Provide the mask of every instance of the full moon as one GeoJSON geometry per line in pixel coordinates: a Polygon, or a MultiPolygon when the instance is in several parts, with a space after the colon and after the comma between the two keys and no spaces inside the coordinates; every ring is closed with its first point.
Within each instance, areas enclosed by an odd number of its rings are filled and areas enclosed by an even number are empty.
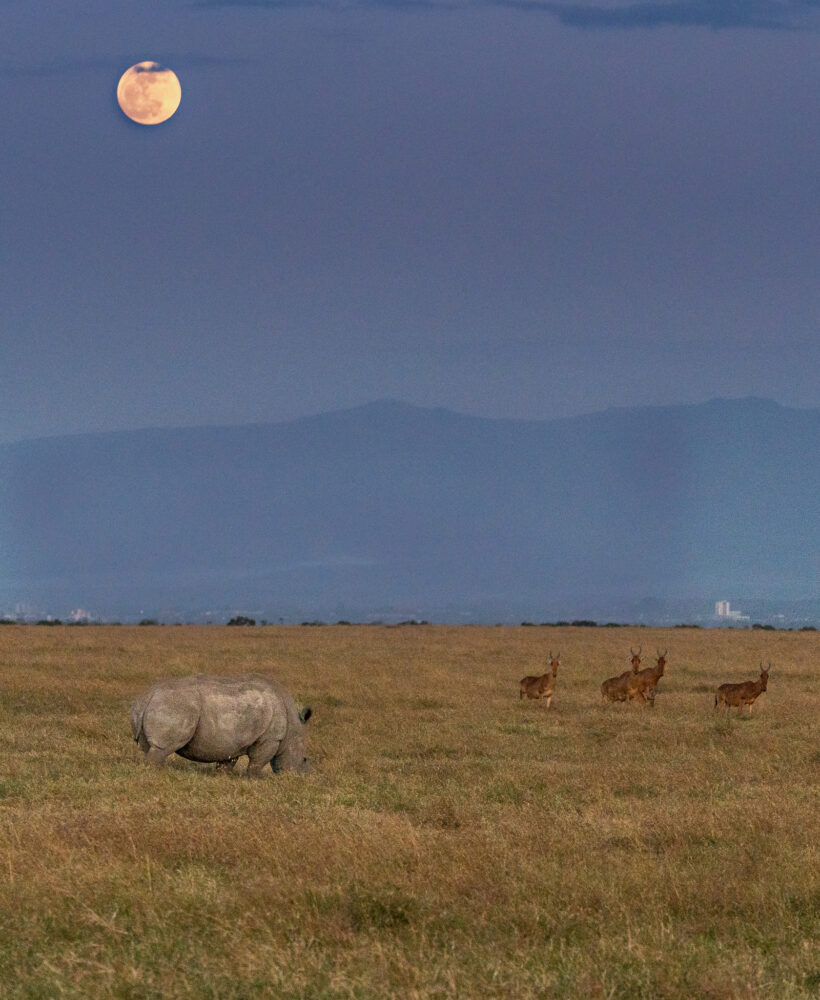
{"type": "Polygon", "coordinates": [[[173,71],[151,61],[143,61],[132,66],[121,76],[117,88],[117,100],[124,114],[134,121],[144,125],[154,125],[167,121],[176,111],[181,101],[181,87],[178,79],[173,71]]]}

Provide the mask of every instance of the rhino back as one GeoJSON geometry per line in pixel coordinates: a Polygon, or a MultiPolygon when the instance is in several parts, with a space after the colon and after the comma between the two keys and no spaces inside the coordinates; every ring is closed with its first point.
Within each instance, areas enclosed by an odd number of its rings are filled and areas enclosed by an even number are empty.
{"type": "Polygon", "coordinates": [[[288,729],[288,712],[282,699],[269,681],[263,678],[226,678],[201,676],[196,678],[199,703],[198,721],[195,730],[184,747],[178,751],[182,757],[203,762],[225,760],[242,754],[261,738],[283,741],[288,729]]]}

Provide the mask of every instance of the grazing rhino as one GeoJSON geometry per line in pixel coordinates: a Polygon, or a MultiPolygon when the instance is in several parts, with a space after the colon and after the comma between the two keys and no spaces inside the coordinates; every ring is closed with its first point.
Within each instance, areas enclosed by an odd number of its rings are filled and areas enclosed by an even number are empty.
{"type": "Polygon", "coordinates": [[[241,755],[249,757],[248,775],[257,776],[269,762],[273,771],[294,770],[303,774],[309,769],[305,749],[304,725],[313,713],[309,707],[299,712],[292,697],[278,681],[259,676],[227,677],[198,675],[159,681],[137,698],[130,710],[131,729],[135,740],[153,764],[162,765],[171,753],[199,762],[216,762],[221,767],[232,768],[241,755]]]}

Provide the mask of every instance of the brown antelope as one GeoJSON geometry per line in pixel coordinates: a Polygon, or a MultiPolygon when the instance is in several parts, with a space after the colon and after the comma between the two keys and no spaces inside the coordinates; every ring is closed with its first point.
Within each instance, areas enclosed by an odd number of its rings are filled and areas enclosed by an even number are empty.
{"type": "Polygon", "coordinates": [[[665,670],[667,650],[662,653],[658,649],[657,663],[655,667],[644,668],[629,678],[627,695],[630,700],[638,700],[642,703],[649,702],[651,707],[654,707],[654,703],[657,685],[665,670]],[[642,696],[642,700],[637,698],[639,692],[642,696]]]}
{"type": "Polygon", "coordinates": [[[767,690],[767,683],[771,667],[771,663],[764,669],[762,660],[759,680],[739,683],[729,683],[721,685],[717,690],[715,697],[715,711],[720,707],[725,706],[728,712],[729,707],[737,706],[741,715],[744,705],[748,704],[750,716],[753,704],[760,695],[767,690]]]}
{"type": "MultiPolygon", "coordinates": [[[[631,660],[631,669],[615,677],[610,678],[604,681],[601,686],[602,697],[604,701],[627,701],[629,684],[640,669],[642,645],[636,653],[630,646],[631,660]]],[[[642,704],[645,699],[641,693],[632,699],[637,700],[642,704]]]]}
{"type": "Polygon", "coordinates": [[[520,700],[525,697],[539,700],[546,697],[546,707],[549,709],[554,691],[560,658],[560,652],[554,656],[550,650],[547,663],[552,670],[540,676],[526,676],[520,682],[520,700]]]}

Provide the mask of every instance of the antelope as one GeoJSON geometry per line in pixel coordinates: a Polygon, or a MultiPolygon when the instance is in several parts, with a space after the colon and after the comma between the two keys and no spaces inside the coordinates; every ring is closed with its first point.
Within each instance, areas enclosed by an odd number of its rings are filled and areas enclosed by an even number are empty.
{"type": "Polygon", "coordinates": [[[628,699],[637,700],[637,693],[641,694],[643,698],[642,703],[649,701],[651,707],[654,707],[655,696],[657,685],[665,670],[667,650],[662,653],[658,649],[657,654],[657,666],[645,668],[633,675],[628,684],[628,699]]]}
{"type": "Polygon", "coordinates": [[[550,650],[547,662],[551,670],[540,676],[525,676],[520,682],[520,701],[525,697],[538,700],[546,697],[546,707],[549,709],[554,691],[560,658],[560,652],[554,656],[550,650]]]}
{"type": "MultiPolygon", "coordinates": [[[[631,660],[631,669],[615,677],[610,678],[604,681],[601,686],[602,700],[607,701],[626,701],[629,695],[629,684],[638,673],[640,669],[642,645],[636,653],[630,646],[631,660]]],[[[639,700],[641,704],[646,700],[642,693],[638,692],[631,700],[639,700]]]]}
{"type": "Polygon", "coordinates": [[[765,669],[761,660],[760,666],[761,672],[758,680],[739,683],[729,683],[721,685],[716,691],[714,708],[725,706],[728,712],[729,707],[737,706],[741,715],[744,706],[748,704],[751,716],[753,704],[760,695],[767,690],[767,683],[771,667],[771,661],[765,669]]]}

